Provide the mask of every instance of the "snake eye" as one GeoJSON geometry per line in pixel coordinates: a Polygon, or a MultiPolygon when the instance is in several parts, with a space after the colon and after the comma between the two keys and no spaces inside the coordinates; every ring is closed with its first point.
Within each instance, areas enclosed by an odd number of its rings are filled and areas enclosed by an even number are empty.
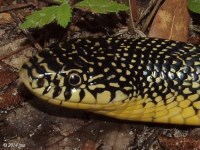
{"type": "Polygon", "coordinates": [[[81,78],[79,74],[77,73],[72,73],[71,75],[70,73],[68,80],[69,84],[73,86],[77,86],[81,84],[81,78]]]}

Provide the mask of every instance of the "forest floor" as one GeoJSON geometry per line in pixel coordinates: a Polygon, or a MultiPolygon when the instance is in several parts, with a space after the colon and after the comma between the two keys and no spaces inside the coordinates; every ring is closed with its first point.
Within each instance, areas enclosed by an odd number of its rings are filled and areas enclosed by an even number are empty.
{"type": "MultiPolygon", "coordinates": [[[[70,25],[66,29],[62,28],[54,23],[39,29],[21,30],[19,26],[27,15],[30,15],[33,10],[39,9],[50,4],[50,1],[44,1],[30,0],[25,2],[14,0],[0,0],[0,149],[18,149],[41,150],[46,149],[50,150],[61,149],[69,150],[73,149],[88,150],[147,150],[178,149],[182,150],[193,149],[200,149],[200,128],[192,126],[188,126],[166,125],[136,122],[123,121],[81,111],[68,109],[50,105],[41,101],[29,93],[22,84],[18,76],[19,69],[30,57],[53,42],[61,41],[65,39],[79,37],[111,35],[115,36],[136,37],[148,35],[155,36],[153,25],[158,27],[154,18],[157,13],[153,14],[153,18],[144,15],[144,18],[133,16],[137,26],[134,27],[132,33],[128,32],[127,20],[129,19],[129,15],[126,13],[103,15],[97,15],[77,10],[74,12],[74,16],[70,25]]],[[[186,15],[183,19],[185,24],[184,28],[189,28],[189,30],[178,35],[180,37],[192,43],[200,44],[198,20],[195,26],[195,14],[192,22],[186,15]]],[[[156,13],[163,5],[156,6],[157,3],[150,4],[148,0],[143,1],[139,0],[137,6],[138,16],[143,13],[149,8],[149,14],[157,6],[156,13]]],[[[173,37],[173,34],[167,35],[168,31],[165,31],[164,38],[173,37]]],[[[169,5],[166,7],[172,9],[169,5]]]]}

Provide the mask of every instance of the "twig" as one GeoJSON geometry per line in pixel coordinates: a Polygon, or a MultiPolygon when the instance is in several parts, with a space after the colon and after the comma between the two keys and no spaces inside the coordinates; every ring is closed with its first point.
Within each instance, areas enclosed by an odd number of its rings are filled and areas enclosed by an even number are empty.
{"type": "Polygon", "coordinates": [[[137,23],[136,22],[136,26],[143,20],[146,15],[150,12],[152,8],[155,4],[157,1],[158,0],[151,0],[149,3],[147,8],[143,11],[142,11],[140,15],[137,23]]]}
{"type": "Polygon", "coordinates": [[[113,35],[115,36],[119,36],[124,34],[128,32],[128,28],[126,27],[124,27],[117,32],[115,32],[117,33],[113,35]]]}
{"type": "Polygon", "coordinates": [[[17,49],[16,50],[11,52],[8,54],[1,56],[0,59],[1,60],[8,58],[15,54],[16,54],[29,47],[31,47],[31,44],[27,44],[29,45],[26,45],[17,49]]]}
{"type": "Polygon", "coordinates": [[[36,6],[32,3],[28,3],[26,4],[18,4],[9,6],[4,8],[0,8],[0,13],[13,10],[20,9],[32,6],[36,6]]]}
{"type": "Polygon", "coordinates": [[[134,32],[133,31],[137,33],[140,37],[146,37],[146,36],[143,32],[136,28],[134,20],[134,14],[132,13],[136,12],[132,10],[136,8],[136,1],[134,0],[134,2],[131,0],[129,0],[130,14],[130,22],[129,20],[130,28],[130,32],[134,32]],[[133,8],[133,3],[135,5],[133,8]]]}
{"type": "MultiPolygon", "coordinates": [[[[34,45],[37,50],[42,50],[42,48],[39,44],[31,35],[27,29],[25,29],[21,31],[28,37],[28,38],[30,42],[34,45]]],[[[22,16],[18,13],[13,13],[11,10],[11,13],[12,15],[18,17],[16,18],[20,18],[19,19],[20,24],[22,21],[22,19],[20,19],[24,17],[21,17],[22,16]]]]}
{"type": "MultiPolygon", "coordinates": [[[[7,11],[11,11],[11,13],[13,16],[17,16],[17,19],[18,17],[20,22],[21,22],[21,18],[16,14],[18,13],[14,13],[13,10],[24,8],[31,6],[36,6],[32,3],[28,3],[26,4],[20,4],[14,5],[4,8],[0,9],[0,13],[3,12],[7,11]]],[[[31,47],[31,44],[29,44],[27,45],[22,47],[6,55],[0,57],[0,60],[5,59],[12,56],[12,55],[16,54],[29,47],[31,47]]],[[[42,49],[40,45],[35,41],[37,40],[33,40],[35,39],[29,34],[28,30],[22,30],[22,32],[28,36],[28,38],[35,47],[39,50],[41,50],[42,49]]]]}
{"type": "Polygon", "coordinates": [[[151,13],[147,18],[141,30],[143,32],[145,32],[147,28],[152,20],[152,19],[155,15],[155,14],[157,11],[159,7],[162,2],[162,0],[158,0],[154,8],[151,13]]]}
{"type": "Polygon", "coordinates": [[[29,32],[27,29],[25,29],[21,31],[28,37],[28,38],[31,43],[35,45],[33,46],[38,50],[42,50],[43,49],[40,45],[33,37],[29,32]]]}
{"type": "Polygon", "coordinates": [[[130,13],[132,20],[133,21],[137,22],[138,21],[138,17],[137,6],[137,1],[135,0],[129,0],[130,13]]]}
{"type": "Polygon", "coordinates": [[[135,27],[134,19],[133,14],[133,9],[132,11],[133,7],[131,1],[133,0],[128,0],[129,4],[130,12],[130,19],[129,24],[130,28],[129,26],[130,30],[130,32],[133,32],[135,27]]]}

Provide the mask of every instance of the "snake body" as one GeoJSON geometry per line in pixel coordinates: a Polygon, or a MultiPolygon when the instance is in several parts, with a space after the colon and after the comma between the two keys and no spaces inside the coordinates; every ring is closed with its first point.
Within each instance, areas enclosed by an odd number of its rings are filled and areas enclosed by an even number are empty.
{"type": "Polygon", "coordinates": [[[87,110],[96,113],[101,114],[120,119],[138,121],[175,124],[196,125],[200,125],[200,46],[196,46],[182,42],[168,40],[149,38],[128,39],[112,38],[84,38],[82,39],[73,39],[65,42],[54,44],[34,56],[26,63],[22,67],[20,71],[20,76],[27,88],[34,94],[41,99],[53,104],[70,108],[87,110]]]}

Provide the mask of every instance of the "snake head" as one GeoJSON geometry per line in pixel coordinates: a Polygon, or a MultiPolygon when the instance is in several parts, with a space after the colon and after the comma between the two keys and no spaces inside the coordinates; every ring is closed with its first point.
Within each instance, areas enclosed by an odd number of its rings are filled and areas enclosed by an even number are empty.
{"type": "Polygon", "coordinates": [[[113,51],[113,48],[108,46],[109,39],[105,39],[101,38],[101,40],[91,39],[78,39],[58,44],[54,44],[47,49],[40,52],[34,56],[26,63],[22,67],[20,71],[20,77],[28,89],[36,96],[53,104],[71,108],[75,108],[93,110],[101,110],[106,107],[114,109],[120,104],[129,99],[132,95],[132,83],[122,76],[119,75],[124,72],[131,76],[130,71],[128,74],[126,68],[122,69],[118,65],[118,59],[116,56],[116,51],[113,51]]]}

